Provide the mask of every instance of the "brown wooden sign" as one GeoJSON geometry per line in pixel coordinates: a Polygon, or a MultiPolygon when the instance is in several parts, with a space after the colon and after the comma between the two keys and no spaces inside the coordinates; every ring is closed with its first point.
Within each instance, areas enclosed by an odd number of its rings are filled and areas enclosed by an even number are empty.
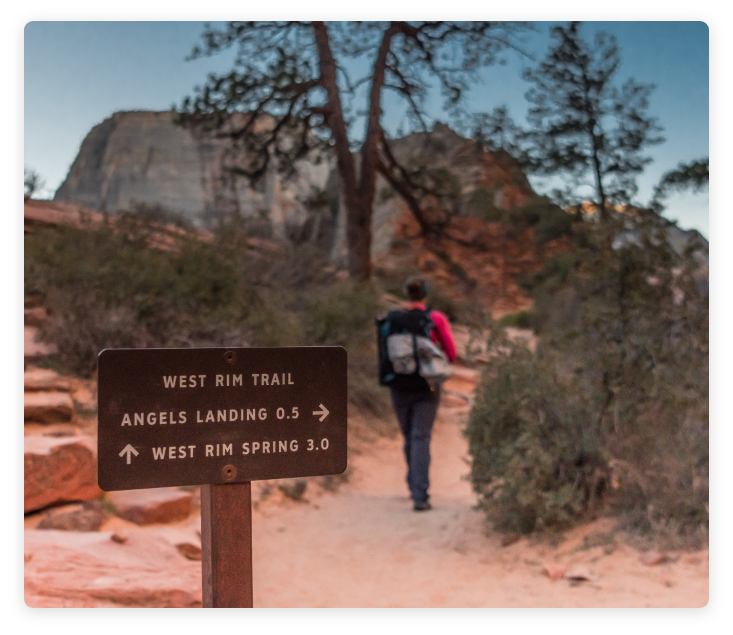
{"type": "Polygon", "coordinates": [[[188,485],[239,483],[255,480],[337,474],[347,469],[347,353],[342,347],[285,347],[267,348],[108,349],[101,352],[98,361],[98,483],[104,491],[188,485]]]}

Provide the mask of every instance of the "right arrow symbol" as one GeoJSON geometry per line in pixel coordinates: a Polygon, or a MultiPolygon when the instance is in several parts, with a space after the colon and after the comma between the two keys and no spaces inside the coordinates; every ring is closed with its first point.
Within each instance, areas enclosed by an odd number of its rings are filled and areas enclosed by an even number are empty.
{"type": "Polygon", "coordinates": [[[133,453],[136,457],[139,453],[135,448],[129,444],[119,453],[120,458],[121,457],[126,454],[126,464],[129,465],[131,464],[131,456],[133,453]]]}
{"type": "Polygon", "coordinates": [[[319,421],[321,422],[328,416],[329,412],[323,404],[318,404],[321,409],[313,412],[314,415],[321,415],[319,421]]]}

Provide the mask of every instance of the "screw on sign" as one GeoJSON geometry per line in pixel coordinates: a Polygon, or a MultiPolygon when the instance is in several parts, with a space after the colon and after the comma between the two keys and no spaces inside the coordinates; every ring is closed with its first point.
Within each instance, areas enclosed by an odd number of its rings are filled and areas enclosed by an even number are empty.
{"type": "Polygon", "coordinates": [[[203,605],[207,607],[252,607],[251,480],[340,474],[346,469],[347,425],[346,351],[340,347],[284,347],[270,348],[107,349],[100,353],[98,363],[98,482],[104,491],[201,484],[203,605]]]}

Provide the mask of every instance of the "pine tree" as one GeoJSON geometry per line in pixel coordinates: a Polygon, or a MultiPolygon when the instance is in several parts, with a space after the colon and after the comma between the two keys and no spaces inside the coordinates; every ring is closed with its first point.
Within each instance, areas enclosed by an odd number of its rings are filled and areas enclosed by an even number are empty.
{"type": "Polygon", "coordinates": [[[554,27],[551,32],[555,43],[544,60],[536,68],[525,71],[524,77],[534,85],[525,95],[531,104],[528,116],[529,128],[522,136],[528,150],[524,160],[531,173],[548,176],[560,174],[571,177],[572,185],[563,192],[555,191],[556,197],[564,204],[580,204],[584,186],[592,188],[594,204],[603,220],[607,220],[609,204],[628,204],[637,190],[635,179],[652,159],[642,153],[649,146],[664,141],[659,135],[662,130],[656,119],[647,115],[648,99],[654,87],[628,79],[619,87],[616,80],[620,64],[619,51],[614,37],[603,32],[597,34],[591,45],[582,38],[579,22],[573,22],[568,25],[554,27]]]}
{"type": "Polygon", "coordinates": [[[383,92],[390,91],[404,100],[411,126],[427,132],[426,100],[434,84],[439,85],[445,98],[444,109],[453,116],[463,112],[465,93],[476,79],[477,70],[494,62],[500,52],[515,45],[515,34],[525,27],[521,24],[492,22],[230,22],[221,30],[209,28],[203,33],[204,46],[195,48],[191,57],[213,55],[233,47],[237,49],[234,69],[222,75],[211,75],[206,85],[181,105],[183,122],[193,125],[204,125],[231,139],[234,148],[244,149],[251,161],[238,172],[254,180],[263,176],[271,165],[286,173],[294,171],[299,160],[319,151],[333,152],[345,207],[350,275],[358,280],[370,277],[371,220],[377,174],[381,174],[421,221],[421,214],[409,173],[393,156],[381,121],[383,92]],[[366,124],[363,136],[351,132],[348,106],[358,85],[369,84],[365,112],[366,124]],[[343,62],[360,57],[369,58],[371,66],[362,79],[352,81],[343,62]],[[358,161],[351,153],[359,149],[358,161]]]}

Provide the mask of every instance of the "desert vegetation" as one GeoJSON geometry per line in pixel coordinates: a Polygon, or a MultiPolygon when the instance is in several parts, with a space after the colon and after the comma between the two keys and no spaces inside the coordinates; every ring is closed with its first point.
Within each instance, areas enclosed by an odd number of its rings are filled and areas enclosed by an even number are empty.
{"type": "Polygon", "coordinates": [[[25,295],[41,294],[49,314],[41,336],[58,344],[59,354],[49,359],[62,371],[85,377],[95,375],[97,354],[105,348],[140,347],[273,346],[344,345],[349,355],[349,391],[351,403],[376,415],[386,413],[386,397],[376,384],[376,361],[372,352],[374,315],[378,312],[379,294],[376,285],[342,280],[311,245],[297,246],[250,237],[245,225],[236,221],[221,225],[207,241],[191,229],[180,231],[166,249],[151,249],[160,220],[145,214],[130,213],[117,216],[115,224],[96,229],[61,226],[39,229],[25,237],[25,295]]]}
{"type": "Polygon", "coordinates": [[[708,293],[700,273],[702,245],[675,250],[668,239],[668,223],[650,211],[612,218],[606,227],[590,222],[573,225],[572,249],[547,262],[542,270],[524,279],[522,283],[535,300],[534,310],[504,317],[503,324],[534,328],[539,337],[535,354],[494,331],[493,358],[485,368],[467,428],[472,460],[471,478],[483,509],[498,528],[521,533],[560,528],[609,512],[619,514],[625,527],[695,544],[705,540],[708,524],[708,293]]]}

